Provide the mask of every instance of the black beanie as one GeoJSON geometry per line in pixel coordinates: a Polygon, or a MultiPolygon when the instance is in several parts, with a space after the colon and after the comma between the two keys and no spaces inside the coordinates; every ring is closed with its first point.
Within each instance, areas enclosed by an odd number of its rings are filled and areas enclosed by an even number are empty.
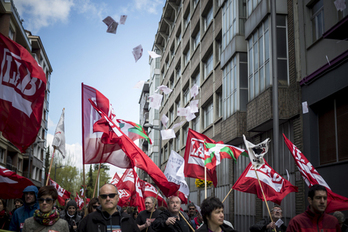
{"type": "Polygon", "coordinates": [[[69,206],[74,206],[77,210],[77,204],[74,200],[70,200],[67,204],[66,210],[67,209],[68,209],[69,206]]]}

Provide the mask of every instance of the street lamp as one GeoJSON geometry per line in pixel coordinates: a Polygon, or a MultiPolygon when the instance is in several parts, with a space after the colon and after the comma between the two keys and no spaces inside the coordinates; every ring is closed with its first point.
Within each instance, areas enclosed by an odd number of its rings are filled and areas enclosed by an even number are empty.
{"type": "Polygon", "coordinates": [[[161,170],[161,164],[162,166],[161,159],[161,155],[162,143],[162,139],[160,131],[162,130],[162,124],[160,124],[160,127],[155,127],[151,124],[149,123],[145,123],[143,127],[146,128],[151,128],[151,129],[159,131],[159,167],[161,170]]]}
{"type": "Polygon", "coordinates": [[[62,165],[57,167],[57,165],[55,162],[55,170],[54,181],[56,181],[56,169],[58,168],[62,168],[65,166],[62,165]]]}

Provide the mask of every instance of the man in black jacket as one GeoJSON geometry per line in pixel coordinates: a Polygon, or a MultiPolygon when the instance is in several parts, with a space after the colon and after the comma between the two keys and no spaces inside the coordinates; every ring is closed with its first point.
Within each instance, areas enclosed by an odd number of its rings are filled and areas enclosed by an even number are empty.
{"type": "Polygon", "coordinates": [[[263,219],[252,226],[250,228],[250,232],[271,232],[276,231],[273,229],[276,229],[277,232],[285,232],[287,228],[281,220],[282,217],[282,209],[278,206],[274,206],[271,211],[273,222],[268,218],[267,219],[263,219]],[[280,220],[279,222],[276,221],[280,220]]]}
{"type": "Polygon", "coordinates": [[[176,196],[174,196],[169,198],[167,203],[168,207],[168,210],[162,211],[152,224],[152,228],[157,232],[190,232],[190,228],[188,224],[187,223],[189,220],[186,214],[179,214],[180,210],[181,202],[180,198],[176,196]],[[181,216],[184,216],[186,220],[185,221],[183,217],[181,216]]]}
{"type": "Polygon", "coordinates": [[[78,232],[111,232],[115,231],[130,232],[140,232],[138,227],[136,223],[133,218],[129,215],[122,212],[121,207],[117,206],[119,199],[117,187],[111,184],[104,184],[100,189],[99,201],[101,205],[97,209],[96,211],[87,215],[80,223],[78,227],[78,232]]]}

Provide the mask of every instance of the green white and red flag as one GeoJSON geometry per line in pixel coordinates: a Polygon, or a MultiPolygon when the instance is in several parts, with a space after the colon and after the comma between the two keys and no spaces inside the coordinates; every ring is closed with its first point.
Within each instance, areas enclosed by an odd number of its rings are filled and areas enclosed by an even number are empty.
{"type": "Polygon", "coordinates": [[[205,162],[204,160],[205,165],[208,169],[212,169],[219,165],[222,159],[233,159],[236,161],[240,155],[242,155],[246,157],[248,157],[246,150],[230,145],[223,144],[217,143],[208,143],[204,142],[205,145],[208,150],[208,154],[205,158],[205,162]]]}
{"type": "Polygon", "coordinates": [[[116,119],[119,124],[120,128],[128,137],[134,141],[138,139],[146,139],[151,145],[152,143],[152,142],[150,138],[148,136],[143,127],[140,126],[140,125],[133,122],[120,119],[116,119]]]}

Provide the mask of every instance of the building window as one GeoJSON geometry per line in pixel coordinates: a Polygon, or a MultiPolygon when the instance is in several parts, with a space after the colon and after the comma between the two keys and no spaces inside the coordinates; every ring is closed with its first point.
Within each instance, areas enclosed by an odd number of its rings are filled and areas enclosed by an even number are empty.
{"type": "Polygon", "coordinates": [[[187,106],[186,105],[190,100],[190,92],[188,87],[186,87],[183,91],[183,107],[187,106]]]}
{"type": "Polygon", "coordinates": [[[175,148],[176,152],[178,152],[179,154],[180,150],[180,133],[178,133],[176,134],[175,143],[175,148]]]}
{"type": "Polygon", "coordinates": [[[322,165],[341,161],[348,160],[348,155],[347,151],[348,147],[347,139],[348,139],[346,128],[348,128],[348,96],[347,92],[342,92],[348,90],[344,90],[333,99],[329,99],[324,102],[321,102],[318,107],[319,109],[318,115],[319,135],[320,159],[320,164],[322,165]]]}
{"type": "Polygon", "coordinates": [[[188,131],[188,126],[184,126],[186,127],[183,127],[183,143],[186,143],[187,139],[188,131]]]}
{"type": "Polygon", "coordinates": [[[238,1],[236,0],[229,0],[225,6],[223,7],[222,18],[222,25],[223,23],[222,32],[222,43],[223,49],[225,49],[234,36],[237,34],[238,29],[238,25],[237,21],[238,17],[238,1]]]}
{"type": "Polygon", "coordinates": [[[211,52],[210,54],[204,63],[204,65],[203,69],[204,73],[203,77],[205,80],[213,69],[213,55],[211,52]]]}
{"type": "Polygon", "coordinates": [[[195,83],[199,88],[200,86],[200,74],[198,71],[197,73],[192,79],[192,85],[191,88],[195,83]]]}
{"type": "Polygon", "coordinates": [[[193,7],[194,9],[197,5],[199,0],[193,0],[193,7]]]}
{"type": "MultiPolygon", "coordinates": [[[[180,65],[176,67],[176,80],[178,80],[181,76],[181,66],[180,65]]],[[[180,61],[179,62],[180,64],[180,61]]]]}
{"type": "Polygon", "coordinates": [[[18,163],[17,167],[18,171],[22,171],[22,159],[18,159],[18,163]]]}
{"type": "Polygon", "coordinates": [[[4,163],[5,161],[5,150],[2,148],[0,148],[0,163],[4,163]]]}
{"type": "Polygon", "coordinates": [[[247,0],[247,10],[248,16],[250,16],[254,10],[261,1],[262,0],[247,0]]]}
{"type": "Polygon", "coordinates": [[[205,106],[203,110],[204,112],[204,128],[206,128],[213,123],[213,102],[209,103],[206,107],[205,106]]]}
{"type": "Polygon", "coordinates": [[[192,129],[198,132],[200,132],[200,119],[199,115],[193,120],[192,121],[192,129]]]}
{"type": "Polygon", "coordinates": [[[177,44],[178,47],[179,45],[179,44],[181,40],[182,36],[181,35],[181,30],[179,30],[176,36],[177,44]]]}
{"type": "Polygon", "coordinates": [[[203,26],[204,26],[203,30],[206,31],[210,23],[212,22],[213,18],[213,8],[212,6],[205,16],[203,20],[203,26]]]}
{"type": "Polygon", "coordinates": [[[188,8],[187,11],[186,16],[184,16],[184,28],[188,28],[187,27],[190,21],[190,8],[188,8]]]}
{"type": "Polygon", "coordinates": [[[225,110],[224,113],[224,117],[225,119],[230,116],[237,110],[238,110],[238,106],[235,105],[235,99],[238,98],[237,74],[238,72],[237,67],[237,60],[236,55],[228,64],[224,70],[223,71],[223,101],[225,110]]]}
{"type": "Polygon", "coordinates": [[[12,40],[14,40],[14,35],[15,33],[13,29],[12,28],[11,26],[9,29],[9,38],[12,40]]]}
{"type": "Polygon", "coordinates": [[[179,96],[175,103],[176,107],[175,112],[174,116],[175,114],[175,118],[177,115],[177,111],[181,106],[180,96],[179,96]]]}
{"type": "Polygon", "coordinates": [[[172,150],[174,150],[173,147],[173,141],[172,139],[169,143],[169,148],[168,153],[166,159],[167,160],[168,159],[170,155],[172,150]]]}
{"type": "Polygon", "coordinates": [[[271,85],[270,70],[270,60],[269,37],[269,28],[268,24],[269,22],[267,18],[250,38],[248,42],[249,70],[248,72],[249,76],[249,100],[251,100],[258,95],[264,90],[271,85]]]}
{"type": "Polygon", "coordinates": [[[171,124],[174,120],[174,111],[173,106],[169,111],[169,122],[167,123],[171,124]]]}
{"type": "Polygon", "coordinates": [[[219,119],[222,115],[222,94],[223,93],[219,92],[217,94],[217,115],[219,119]]]}
{"type": "Polygon", "coordinates": [[[313,5],[311,9],[312,13],[312,17],[311,18],[312,23],[313,41],[314,41],[318,40],[322,35],[324,31],[324,15],[323,0],[319,0],[313,5]]]}
{"type": "Polygon", "coordinates": [[[160,162],[162,162],[166,161],[168,158],[168,149],[166,145],[164,148],[164,156],[163,154],[164,160],[160,162]]]}
{"type": "Polygon", "coordinates": [[[188,48],[186,52],[185,50],[184,57],[184,66],[186,66],[190,60],[190,49],[188,48]]]}
{"type": "Polygon", "coordinates": [[[200,41],[200,32],[198,29],[198,31],[193,37],[192,48],[193,52],[197,47],[200,41]]]}

